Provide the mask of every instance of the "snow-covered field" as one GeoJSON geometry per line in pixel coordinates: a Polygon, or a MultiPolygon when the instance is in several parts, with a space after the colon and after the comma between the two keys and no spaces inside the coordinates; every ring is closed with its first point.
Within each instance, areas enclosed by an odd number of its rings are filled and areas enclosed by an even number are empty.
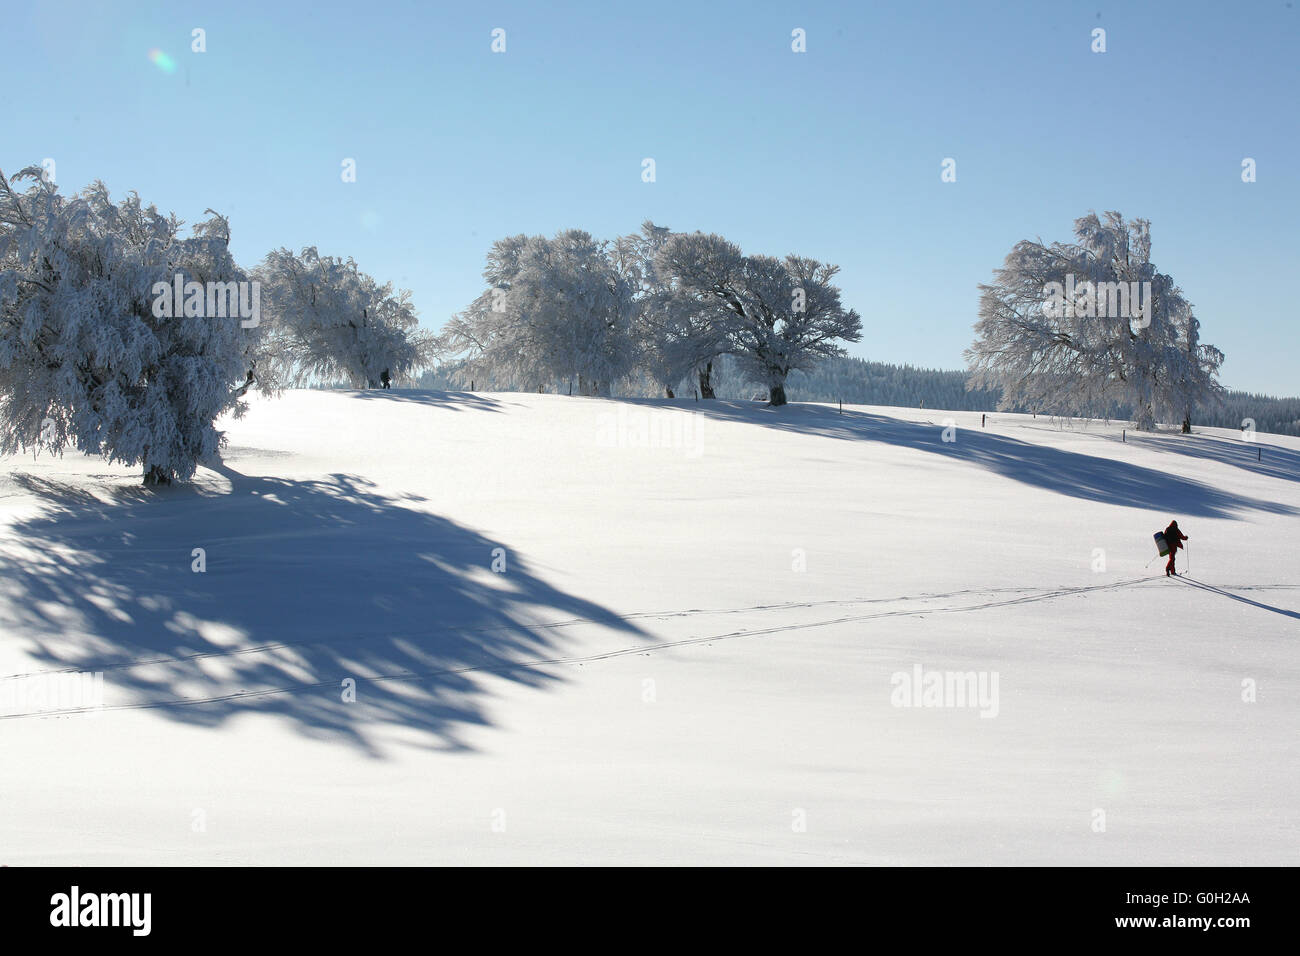
{"type": "Polygon", "coordinates": [[[145,492],[137,473],[78,456],[4,459],[0,490],[0,830],[0,864],[444,863],[1294,864],[1300,840],[1300,440],[1222,432],[1121,438],[1119,426],[1062,427],[1040,418],[926,410],[586,399],[561,395],[293,391],[229,423],[225,465],[185,487],[145,492]],[[939,699],[950,706],[898,706],[920,667],[920,681],[973,672],[982,700],[939,699]],[[103,710],[61,714],[57,671],[102,672],[103,710]],[[1167,580],[1150,537],[1175,517],[1190,538],[1189,579],[1167,580]]]}

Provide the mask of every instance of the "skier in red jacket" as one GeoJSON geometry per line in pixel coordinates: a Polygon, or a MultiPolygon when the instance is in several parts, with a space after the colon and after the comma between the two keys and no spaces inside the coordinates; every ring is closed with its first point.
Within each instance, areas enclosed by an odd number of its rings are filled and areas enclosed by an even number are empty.
{"type": "Polygon", "coordinates": [[[1175,564],[1175,558],[1182,541],[1188,540],[1188,536],[1181,533],[1176,520],[1173,520],[1163,533],[1169,552],[1169,558],[1166,568],[1166,576],[1176,575],[1175,564]]]}

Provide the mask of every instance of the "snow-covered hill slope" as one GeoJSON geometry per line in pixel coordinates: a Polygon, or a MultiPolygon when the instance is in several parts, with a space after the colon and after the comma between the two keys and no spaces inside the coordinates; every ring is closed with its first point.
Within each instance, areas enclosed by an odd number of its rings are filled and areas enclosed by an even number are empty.
{"type": "Polygon", "coordinates": [[[144,491],[134,473],[77,456],[5,459],[0,496],[0,863],[868,863],[1291,864],[1300,845],[1300,440],[1221,433],[1122,437],[1119,426],[1068,427],[1020,416],[901,409],[582,399],[561,395],[294,391],[229,424],[225,463],[186,488],[144,491]],[[1175,516],[1190,539],[1190,576],[1167,580],[1151,537],[1175,516]],[[67,714],[81,702],[52,672],[102,672],[103,710],[67,714]]]}

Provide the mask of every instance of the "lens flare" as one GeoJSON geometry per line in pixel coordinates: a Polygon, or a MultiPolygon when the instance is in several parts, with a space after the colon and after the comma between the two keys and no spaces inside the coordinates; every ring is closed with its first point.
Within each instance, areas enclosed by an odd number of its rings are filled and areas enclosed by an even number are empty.
{"type": "Polygon", "coordinates": [[[176,68],[175,61],[165,53],[158,48],[150,49],[148,56],[150,60],[160,69],[169,74],[174,72],[176,68]]]}
{"type": "Polygon", "coordinates": [[[1109,796],[1118,796],[1124,793],[1126,789],[1126,779],[1123,773],[1115,768],[1108,768],[1101,776],[1099,783],[1101,789],[1109,796]]]}

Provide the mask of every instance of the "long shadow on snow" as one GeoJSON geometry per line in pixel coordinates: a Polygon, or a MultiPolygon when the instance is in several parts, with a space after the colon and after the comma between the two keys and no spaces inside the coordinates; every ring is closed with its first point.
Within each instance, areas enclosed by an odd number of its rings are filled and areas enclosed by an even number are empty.
{"type": "Polygon", "coordinates": [[[711,418],[766,426],[788,431],[854,441],[877,441],[966,461],[1022,483],[1072,497],[1178,515],[1213,518],[1235,518],[1240,511],[1253,510],[1286,515],[1300,514],[1300,507],[1234,494],[1204,483],[1133,464],[1061,450],[969,428],[958,429],[953,442],[942,441],[943,424],[921,424],[858,411],[794,404],[778,408],[754,404],[711,401],[692,404],[691,409],[711,418]]]}
{"type": "Polygon", "coordinates": [[[1249,442],[1198,435],[1130,435],[1128,441],[1141,447],[1148,447],[1159,451],[1232,465],[1250,472],[1272,478],[1300,482],[1300,452],[1261,441],[1249,442]]]}
{"type": "Polygon", "coordinates": [[[1178,579],[1191,586],[1213,593],[1221,595],[1257,608],[1300,620],[1300,612],[1277,607],[1247,598],[1204,582],[1187,577],[1186,574],[1181,574],[1178,579]]]}
{"type": "Polygon", "coordinates": [[[476,392],[411,389],[359,389],[350,393],[355,397],[362,399],[422,404],[455,411],[468,410],[500,411],[504,403],[498,400],[476,392]]]}
{"type": "Polygon", "coordinates": [[[645,633],[592,602],[559,591],[531,573],[527,562],[504,545],[453,522],[384,497],[362,478],[340,474],[309,482],[246,476],[218,467],[233,485],[228,493],[214,495],[192,488],[123,491],[110,504],[80,490],[21,475],[19,481],[46,504],[40,514],[18,523],[0,555],[0,582],[40,668],[104,672],[105,687],[185,723],[216,728],[239,713],[275,714],[311,738],[347,741],[373,756],[382,756],[372,737],[381,722],[420,731],[435,749],[467,750],[457,731],[467,724],[487,724],[480,673],[456,671],[478,667],[533,687],[553,686],[561,678],[534,668],[510,668],[521,659],[564,656],[561,632],[536,626],[549,621],[585,618],[617,632],[645,633]],[[275,688],[290,692],[186,704],[177,699],[214,698],[275,688]],[[505,546],[506,573],[491,573],[492,551],[505,546]],[[342,702],[342,680],[356,679],[356,702],[342,702]],[[194,548],[206,549],[206,573],[192,571],[194,548]],[[231,654],[232,649],[278,645],[260,652],[231,654]],[[424,675],[414,680],[373,680],[409,674],[424,675]]]}

